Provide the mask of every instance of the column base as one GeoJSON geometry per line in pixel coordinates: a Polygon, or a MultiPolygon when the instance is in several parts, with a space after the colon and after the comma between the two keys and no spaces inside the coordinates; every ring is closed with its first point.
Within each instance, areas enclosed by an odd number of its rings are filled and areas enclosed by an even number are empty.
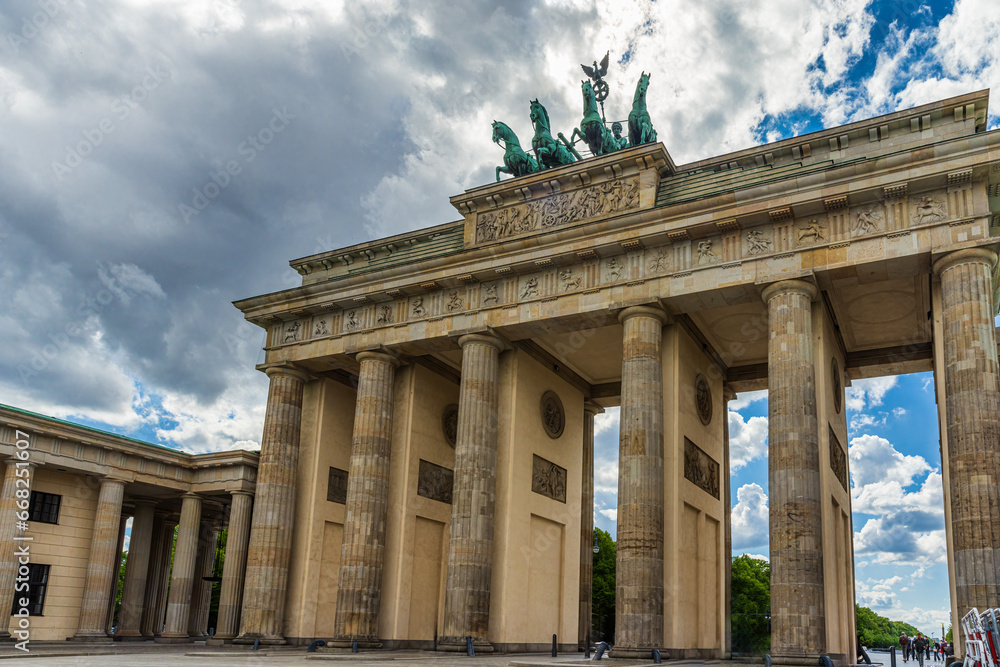
{"type": "Polygon", "coordinates": [[[220,646],[224,645],[233,644],[235,640],[235,635],[228,635],[224,636],[218,635],[214,635],[216,636],[206,639],[206,645],[215,646],[220,646]]]}
{"type": "Polygon", "coordinates": [[[263,646],[275,646],[287,644],[287,640],[281,635],[265,636],[257,634],[245,634],[233,640],[231,643],[241,645],[252,645],[259,640],[259,644],[263,646]]]}
{"type": "MultiPolygon", "coordinates": [[[[437,650],[444,652],[464,652],[468,649],[465,637],[441,637],[438,639],[437,650]]],[[[477,655],[481,653],[487,654],[495,652],[493,645],[484,638],[479,638],[473,637],[473,646],[477,655]]]]}
{"type": "MultiPolygon", "coordinates": [[[[771,658],[772,665],[781,665],[784,667],[814,667],[819,664],[819,660],[822,654],[790,653],[776,655],[772,653],[771,658]]],[[[836,656],[831,656],[835,661],[836,665],[836,656]]]]}
{"type": "Polygon", "coordinates": [[[71,637],[67,638],[67,641],[91,643],[104,643],[111,644],[113,643],[113,639],[105,633],[98,634],[96,633],[90,634],[86,633],[82,634],[79,633],[71,637]]]}
{"type": "Polygon", "coordinates": [[[382,649],[382,643],[380,639],[371,637],[341,637],[327,641],[327,646],[335,648],[353,648],[353,644],[356,640],[359,649],[382,649]]]}
{"type": "MultiPolygon", "coordinates": [[[[652,651],[657,647],[621,647],[618,645],[613,645],[611,650],[608,655],[612,658],[625,659],[645,659],[652,660],[652,651]]],[[[670,656],[665,649],[656,649],[660,650],[661,660],[668,660],[670,656]]]]}
{"type": "Polygon", "coordinates": [[[170,634],[165,634],[155,638],[153,642],[160,644],[171,644],[190,643],[194,640],[186,634],[181,634],[174,633],[170,634]]]}

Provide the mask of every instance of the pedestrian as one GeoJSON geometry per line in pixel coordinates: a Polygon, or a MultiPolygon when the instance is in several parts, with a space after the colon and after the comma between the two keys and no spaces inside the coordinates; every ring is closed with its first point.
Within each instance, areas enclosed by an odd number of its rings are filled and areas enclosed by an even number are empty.
{"type": "Polygon", "coordinates": [[[933,655],[935,662],[940,661],[940,655],[941,645],[939,641],[935,640],[933,644],[933,655]]]}
{"type": "Polygon", "coordinates": [[[899,640],[900,647],[903,654],[903,658],[904,662],[909,661],[909,648],[910,642],[909,638],[904,634],[906,633],[901,633],[899,640]]]}
{"type": "Polygon", "coordinates": [[[913,642],[913,649],[916,655],[917,661],[920,667],[924,667],[924,659],[929,645],[927,639],[918,631],[916,638],[913,642]]]}

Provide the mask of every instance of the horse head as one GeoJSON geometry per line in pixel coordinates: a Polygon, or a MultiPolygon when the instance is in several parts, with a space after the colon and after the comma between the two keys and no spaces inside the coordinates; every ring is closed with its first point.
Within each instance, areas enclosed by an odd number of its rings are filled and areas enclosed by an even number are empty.
{"type": "Polygon", "coordinates": [[[537,99],[530,102],[530,118],[533,124],[541,127],[547,130],[549,127],[549,118],[545,108],[537,99]]]}
{"type": "Polygon", "coordinates": [[[493,131],[492,138],[493,142],[498,144],[502,141],[509,141],[513,133],[512,131],[505,123],[494,120],[492,124],[493,131]]]}
{"type": "Polygon", "coordinates": [[[634,98],[634,102],[644,98],[649,84],[650,74],[642,72],[637,84],[634,98]]]}

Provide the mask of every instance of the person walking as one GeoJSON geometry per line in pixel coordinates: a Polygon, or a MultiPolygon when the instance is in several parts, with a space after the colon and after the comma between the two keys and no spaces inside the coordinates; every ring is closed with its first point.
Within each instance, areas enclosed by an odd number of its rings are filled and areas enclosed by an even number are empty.
{"type": "Polygon", "coordinates": [[[940,655],[941,645],[939,641],[935,640],[933,644],[933,653],[934,661],[936,662],[940,661],[940,655]]]}
{"type": "Polygon", "coordinates": [[[903,654],[903,661],[905,662],[909,660],[909,648],[910,642],[909,638],[904,634],[906,633],[901,633],[899,640],[900,647],[903,654]]]}
{"type": "Polygon", "coordinates": [[[913,642],[913,648],[916,654],[917,661],[920,667],[924,667],[924,663],[925,653],[927,652],[929,644],[926,638],[918,631],[916,638],[913,642]]]}

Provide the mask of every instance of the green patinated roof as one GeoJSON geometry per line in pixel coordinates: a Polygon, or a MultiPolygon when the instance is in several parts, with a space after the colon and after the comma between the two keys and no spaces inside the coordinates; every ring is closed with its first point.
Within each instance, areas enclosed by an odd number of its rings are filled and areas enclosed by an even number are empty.
{"type": "Polygon", "coordinates": [[[348,274],[356,274],[363,273],[381,268],[416,262],[461,252],[464,247],[464,222],[459,222],[452,227],[445,229],[429,238],[417,241],[409,245],[400,248],[388,255],[370,260],[362,266],[348,269],[348,274]]]}
{"type": "Polygon", "coordinates": [[[864,161],[865,156],[842,161],[825,160],[804,165],[800,162],[794,162],[778,166],[768,165],[749,167],[739,167],[718,171],[708,170],[678,174],[662,181],[657,195],[656,206],[666,206],[733,192],[791,178],[798,177],[864,161]]]}
{"type": "Polygon", "coordinates": [[[155,444],[77,423],[60,419],[8,405],[0,404],[0,408],[63,425],[82,429],[99,434],[108,436],[146,446],[162,449],[173,453],[188,454],[176,448],[155,444]]]}

